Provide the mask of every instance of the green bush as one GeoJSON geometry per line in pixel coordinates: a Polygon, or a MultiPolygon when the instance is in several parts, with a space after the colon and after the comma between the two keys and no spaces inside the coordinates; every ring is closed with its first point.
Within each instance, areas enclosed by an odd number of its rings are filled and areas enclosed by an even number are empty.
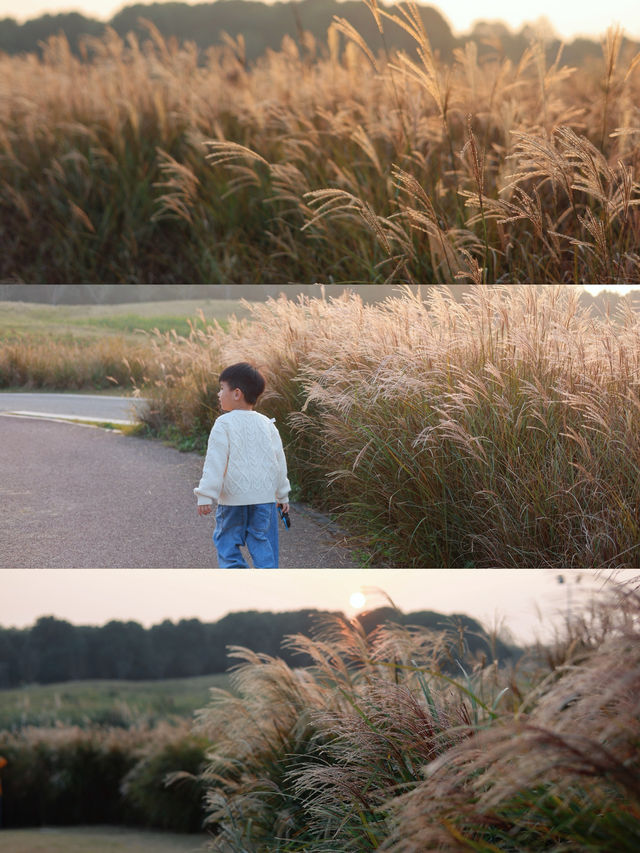
{"type": "Polygon", "coordinates": [[[205,762],[205,751],[209,744],[205,738],[188,734],[175,739],[168,739],[163,745],[151,744],[147,754],[128,772],[121,785],[121,791],[126,802],[134,809],[141,823],[147,826],[179,832],[197,832],[202,830],[204,815],[203,799],[204,788],[198,776],[205,762]]]}
{"type": "Polygon", "coordinates": [[[186,779],[167,788],[166,779],[168,773],[197,773],[202,763],[206,742],[189,734],[187,724],[175,727],[166,725],[155,728],[107,729],[96,725],[86,730],[78,727],[26,728],[16,733],[3,732],[0,736],[0,752],[9,762],[2,772],[3,788],[3,822],[6,827],[94,824],[131,824],[162,828],[178,832],[197,831],[202,825],[202,800],[199,782],[186,779]]]}

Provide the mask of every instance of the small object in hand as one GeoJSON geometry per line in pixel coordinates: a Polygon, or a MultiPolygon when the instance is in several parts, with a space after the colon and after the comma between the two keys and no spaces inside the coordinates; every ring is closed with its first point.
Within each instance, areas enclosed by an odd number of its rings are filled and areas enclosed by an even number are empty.
{"type": "Polygon", "coordinates": [[[284,524],[285,528],[289,529],[291,525],[289,513],[284,511],[281,504],[278,504],[277,506],[280,517],[284,524]]]}

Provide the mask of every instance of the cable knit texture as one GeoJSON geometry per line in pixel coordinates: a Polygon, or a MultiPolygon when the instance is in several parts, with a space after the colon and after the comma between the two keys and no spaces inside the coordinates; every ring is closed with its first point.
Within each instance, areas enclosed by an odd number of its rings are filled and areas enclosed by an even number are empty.
{"type": "Polygon", "coordinates": [[[210,504],[215,500],[220,504],[234,506],[287,501],[290,487],[287,477],[286,461],[280,436],[274,422],[258,412],[243,410],[233,410],[217,418],[211,431],[200,485],[194,490],[199,505],[210,504]]]}

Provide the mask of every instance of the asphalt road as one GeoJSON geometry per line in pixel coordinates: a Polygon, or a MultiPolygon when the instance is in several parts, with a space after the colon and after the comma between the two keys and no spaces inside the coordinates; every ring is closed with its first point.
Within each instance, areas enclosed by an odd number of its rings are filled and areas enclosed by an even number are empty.
{"type": "MultiPolygon", "coordinates": [[[[95,427],[31,417],[0,415],[0,568],[204,568],[217,566],[212,540],[213,516],[198,517],[193,490],[200,478],[203,460],[198,454],[180,452],[161,443],[95,427]]],[[[291,508],[291,530],[280,529],[280,568],[337,568],[358,567],[330,520],[298,504],[291,508]]]]}
{"type": "Polygon", "coordinates": [[[41,416],[62,417],[73,417],[106,422],[121,423],[131,423],[135,421],[135,412],[143,409],[147,404],[146,399],[118,396],[30,392],[0,392],[0,412],[27,412],[41,416]]]}

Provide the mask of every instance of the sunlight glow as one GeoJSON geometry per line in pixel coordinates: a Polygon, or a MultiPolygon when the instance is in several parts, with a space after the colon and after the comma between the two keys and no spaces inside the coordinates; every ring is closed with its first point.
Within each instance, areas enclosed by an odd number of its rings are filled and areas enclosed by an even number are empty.
{"type": "Polygon", "coordinates": [[[351,606],[352,607],[357,610],[361,609],[366,603],[366,598],[364,594],[360,591],[351,594],[349,601],[351,606]]]}

